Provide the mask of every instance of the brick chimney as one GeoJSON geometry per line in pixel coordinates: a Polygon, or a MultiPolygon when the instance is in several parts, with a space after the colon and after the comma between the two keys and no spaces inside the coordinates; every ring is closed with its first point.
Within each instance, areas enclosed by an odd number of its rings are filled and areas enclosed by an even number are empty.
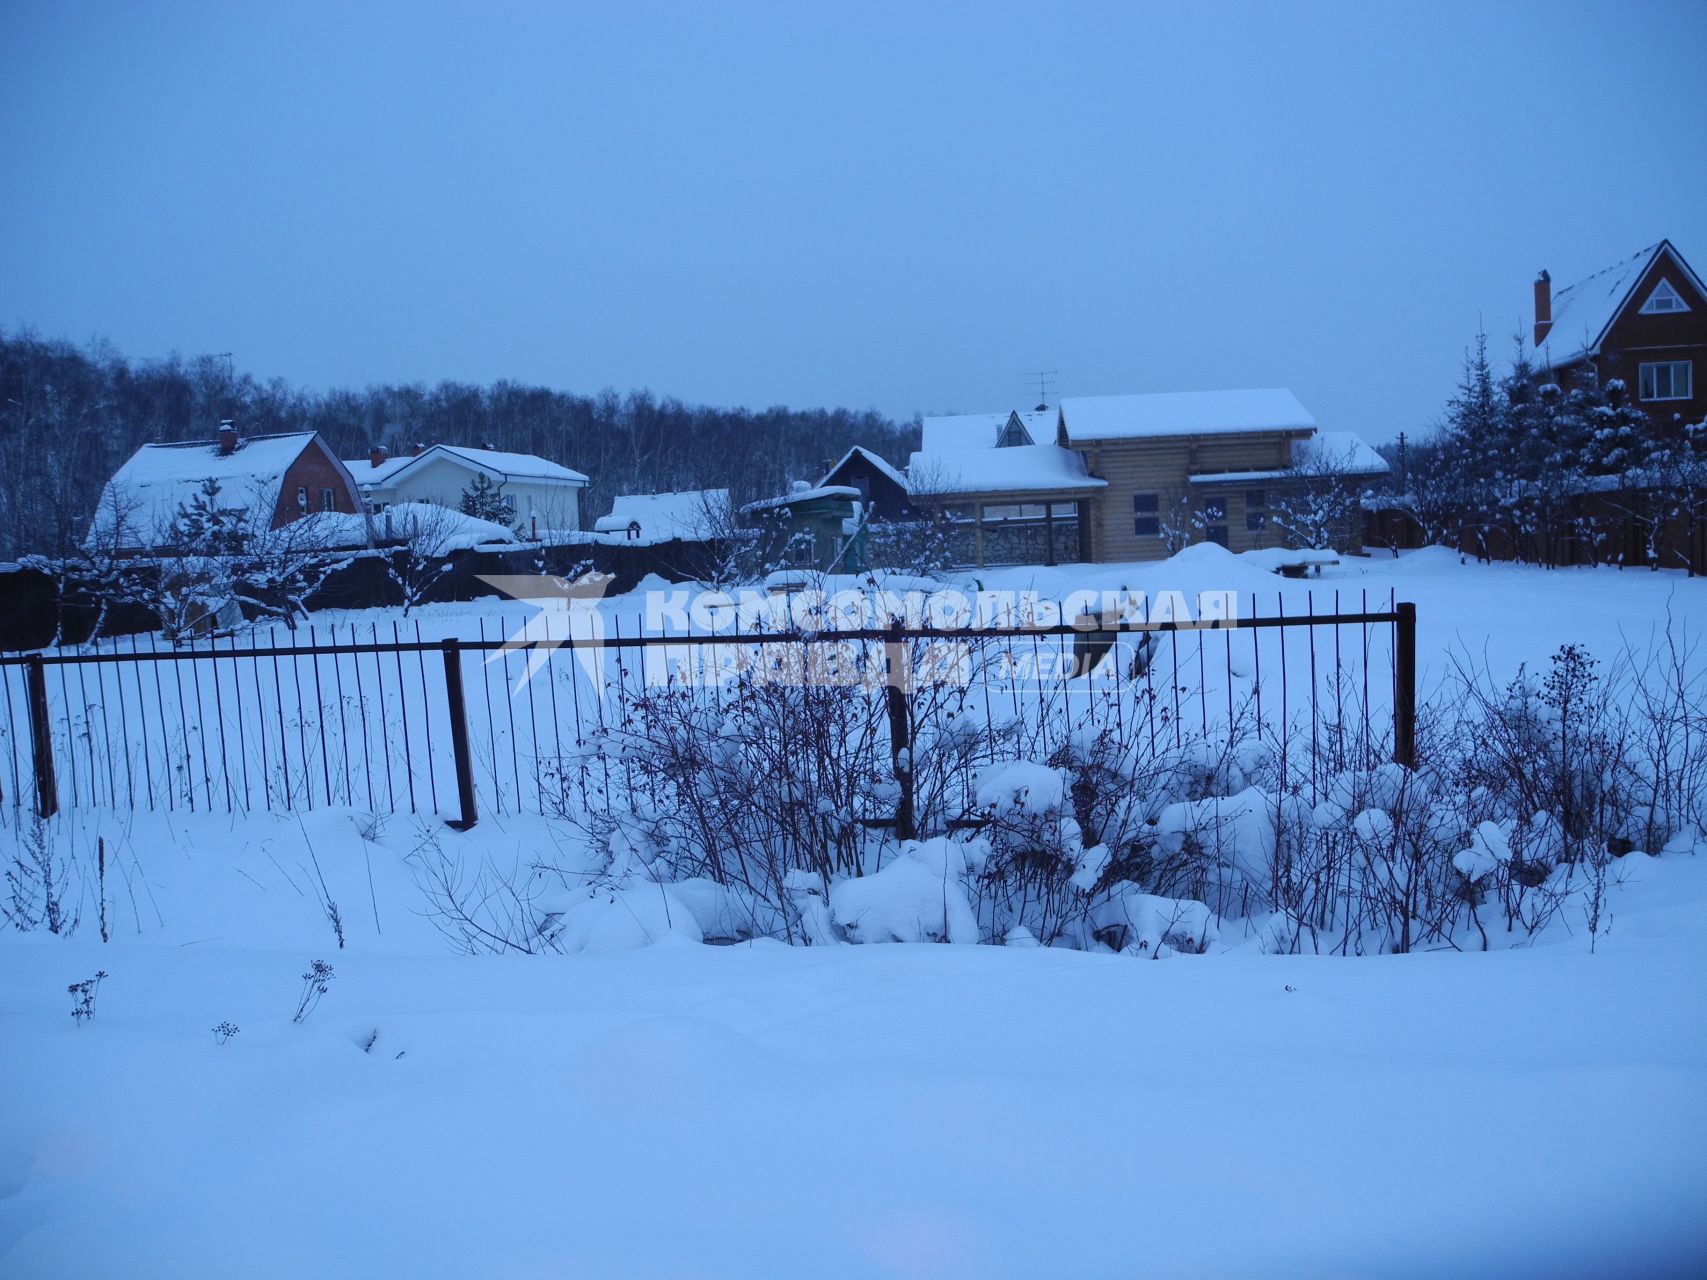
{"type": "Polygon", "coordinates": [[[1546,339],[1552,327],[1550,276],[1546,270],[1542,270],[1534,282],[1534,313],[1535,317],[1533,341],[1536,348],[1540,348],[1546,339]]]}
{"type": "Polygon", "coordinates": [[[217,451],[220,456],[230,456],[236,451],[238,439],[234,421],[230,419],[220,421],[217,439],[217,451]]]}
{"type": "Polygon", "coordinates": [[[428,446],[422,442],[417,442],[412,446],[411,456],[418,456],[422,454],[428,446]]]}
{"type": "Polygon", "coordinates": [[[375,445],[370,450],[370,465],[374,468],[378,468],[385,464],[388,459],[388,451],[384,445],[375,445]]]}

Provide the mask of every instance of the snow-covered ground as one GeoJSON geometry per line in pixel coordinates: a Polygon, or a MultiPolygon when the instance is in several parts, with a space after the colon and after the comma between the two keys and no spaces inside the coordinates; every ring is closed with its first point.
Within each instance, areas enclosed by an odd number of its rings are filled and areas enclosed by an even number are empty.
{"type": "MultiPolygon", "coordinates": [[[[546,859],[569,877],[598,878],[602,863],[569,828],[540,817],[489,812],[465,835],[430,817],[337,807],[285,813],[71,811],[51,825],[55,847],[78,865],[76,933],[8,932],[0,949],[0,1275],[1149,1276],[1695,1275],[1707,1270],[1707,965],[1707,862],[1686,839],[1619,859],[1597,936],[1575,908],[1489,952],[1442,950],[1353,958],[1263,955],[1255,937],[1228,924],[1204,954],[1158,959],[1022,946],[701,944],[703,901],[643,882],[596,895],[597,912],[565,912],[562,955],[456,956],[428,914],[419,869],[442,854],[473,873],[546,859]],[[294,1023],[305,972],[319,958],[334,968],[317,1008],[294,1023]],[[100,973],[94,1019],[78,1024],[67,987],[100,973]],[[96,843],[106,850],[106,943],[101,942],[96,843]]],[[[979,584],[1003,589],[1256,590],[1326,611],[1336,591],[1418,602],[1425,690],[1456,650],[1503,678],[1574,640],[1603,655],[1648,644],[1668,614],[1697,630],[1707,619],[1707,585],[1668,574],[1467,565],[1432,551],[1349,563],[1321,581],[1287,582],[1235,561],[1000,571],[979,584]]],[[[450,635],[499,610],[475,605],[426,609],[422,629],[450,635]]],[[[8,866],[30,835],[9,820],[0,837],[8,866]]]]}
{"type": "MultiPolygon", "coordinates": [[[[1707,1259],[1699,1202],[1707,1186],[1707,859],[1634,855],[1620,864],[1611,928],[1592,956],[1581,928],[1514,951],[1352,959],[1216,954],[1151,962],[1053,949],[932,946],[701,946],[661,931],[656,946],[570,956],[471,959],[444,954],[399,865],[416,834],[403,828],[368,847],[327,814],[305,829],[277,819],[236,827],[205,817],[157,831],[112,915],[113,942],[103,946],[87,920],[74,940],[12,939],[0,967],[0,1274],[11,1276],[573,1275],[578,1276],[1686,1275],[1707,1259]],[[302,1025],[291,1021],[310,960],[334,965],[328,993],[302,1025]],[[315,902],[311,844],[347,922],[342,952],[315,902]],[[74,1025],[67,985],[105,971],[93,1022],[74,1025]],[[241,1030],[221,1046],[210,1030],[224,1020],[241,1030]]],[[[526,822],[483,835],[489,849],[550,838],[526,822]]]]}

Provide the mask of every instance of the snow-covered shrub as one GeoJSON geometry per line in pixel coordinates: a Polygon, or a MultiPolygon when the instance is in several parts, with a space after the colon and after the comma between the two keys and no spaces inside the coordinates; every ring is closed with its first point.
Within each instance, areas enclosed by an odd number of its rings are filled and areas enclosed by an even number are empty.
{"type": "Polygon", "coordinates": [[[650,945],[672,936],[692,942],[702,942],[704,935],[692,911],[674,891],[674,887],[657,884],[638,884],[624,889],[594,888],[552,925],[550,935],[557,948],[567,954],[592,953],[628,950],[650,945]]]}
{"type": "Polygon", "coordinates": [[[987,768],[978,779],[975,801],[988,851],[973,876],[973,905],[987,937],[1002,937],[1015,927],[1023,927],[1046,946],[1080,923],[1109,857],[1106,846],[1085,847],[1080,826],[1070,811],[1065,771],[1030,761],[1013,761],[987,768]]]}
{"type": "Polygon", "coordinates": [[[830,910],[845,939],[855,942],[910,942],[975,943],[980,941],[980,924],[967,895],[967,877],[985,864],[989,850],[984,841],[962,843],[944,836],[921,842],[906,842],[900,854],[874,873],[837,882],[831,890],[830,910]]]}
{"type": "Polygon", "coordinates": [[[1115,951],[1158,959],[1177,952],[1200,954],[1219,939],[1219,928],[1209,908],[1203,902],[1159,897],[1127,884],[1104,896],[1090,912],[1090,924],[1094,938],[1115,951]]]}
{"type": "MultiPolygon", "coordinates": [[[[906,698],[908,748],[895,752],[881,666],[882,646],[837,640],[829,634],[816,641],[729,648],[720,681],[712,687],[690,681],[649,686],[621,701],[622,716],[593,733],[583,753],[552,768],[551,808],[581,829],[605,856],[607,876],[635,873],[660,882],[703,879],[727,891],[742,934],[810,941],[826,936],[826,895],[832,882],[865,874],[893,844],[909,786],[915,827],[938,832],[966,809],[971,773],[996,739],[993,723],[962,684],[922,682],[906,698]]],[[[917,669],[931,661],[924,642],[915,642],[909,655],[917,669]]]]}
{"type": "Polygon", "coordinates": [[[955,530],[946,514],[934,509],[915,519],[894,521],[875,519],[866,524],[868,562],[874,567],[924,575],[935,573],[947,568],[953,563],[955,530]]]}
{"type": "MultiPolygon", "coordinates": [[[[1160,677],[1134,678],[1123,668],[1019,687],[1000,669],[1000,640],[960,655],[971,680],[910,690],[905,705],[909,748],[893,756],[885,689],[861,667],[875,649],[824,638],[734,660],[721,686],[670,685],[631,695],[579,758],[559,763],[558,811],[582,828],[602,856],[600,891],[680,903],[705,938],[778,937],[801,943],[958,940],[1095,947],[1152,954],[1201,950],[1233,919],[1265,949],[1351,954],[1491,944],[1492,930],[1518,942],[1598,896],[1616,852],[1696,827],[1707,770],[1707,727],[1684,645],[1653,694],[1633,697],[1631,666],[1620,660],[1605,674],[1583,650],[1565,645],[1544,673],[1497,685],[1483,669],[1459,665],[1418,711],[1418,770],[1390,764],[1391,728],[1371,722],[1362,692],[1342,678],[1289,725],[1233,707],[1232,725],[1187,726],[1160,677]],[[892,825],[909,782],[920,840],[896,840],[892,825]]],[[[461,900],[500,904],[505,918],[488,930],[522,951],[562,945],[564,908],[504,884],[461,900]]]]}
{"type": "Polygon", "coordinates": [[[791,940],[801,935],[787,882],[791,871],[808,871],[827,884],[832,876],[861,871],[869,836],[860,818],[893,814],[896,800],[881,693],[853,684],[858,658],[841,645],[827,642],[799,652],[799,646],[765,646],[761,666],[740,670],[722,690],[685,685],[651,688],[629,701],[626,724],[610,726],[593,741],[588,766],[575,771],[580,784],[558,788],[553,808],[587,832],[612,860],[638,856],[659,879],[703,878],[738,889],[774,909],[791,940]],[[809,683],[770,664],[799,660],[818,663],[823,680],[809,683]]]}
{"type": "Polygon", "coordinates": [[[1547,813],[1556,815],[1564,830],[1563,858],[1572,862],[1605,845],[1608,839],[1627,837],[1632,777],[1627,768],[1628,749],[1635,726],[1618,701],[1625,671],[1621,661],[1610,681],[1598,674],[1596,659],[1578,646],[1568,643],[1554,652],[1547,672],[1539,680],[1524,669],[1496,694],[1479,672],[1459,673],[1469,720],[1458,725],[1456,785],[1483,800],[1487,817],[1498,820],[1547,813]]]}
{"type": "Polygon", "coordinates": [[[1634,655],[1630,669],[1641,677],[1627,682],[1630,694],[1619,699],[1639,721],[1639,731],[1629,736],[1624,747],[1634,779],[1627,798],[1633,808],[1630,833],[1638,849],[1659,850],[1680,834],[1707,831],[1707,707],[1703,706],[1702,690],[1707,690],[1707,672],[1702,671],[1700,641],[1684,632],[1681,623],[1670,617],[1664,632],[1653,639],[1644,653],[1634,655]]]}
{"type": "Polygon", "coordinates": [[[426,903],[429,918],[451,945],[464,954],[537,953],[553,949],[549,934],[556,921],[541,899],[546,868],[516,866],[505,874],[484,857],[476,865],[466,865],[458,853],[445,847],[435,826],[424,822],[419,828],[417,841],[407,858],[426,903]]]}

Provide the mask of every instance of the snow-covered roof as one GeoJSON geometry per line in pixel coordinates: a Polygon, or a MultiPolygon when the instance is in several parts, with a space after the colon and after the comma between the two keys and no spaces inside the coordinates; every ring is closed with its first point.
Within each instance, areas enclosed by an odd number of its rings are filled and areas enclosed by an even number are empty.
{"type": "Polygon", "coordinates": [[[933,453],[945,451],[996,446],[1005,428],[1016,417],[1034,445],[1053,443],[1056,437],[1058,409],[1045,407],[1038,409],[992,413],[928,417],[923,419],[921,451],[933,453]]]}
{"type": "Polygon", "coordinates": [[[905,490],[908,486],[908,480],[904,474],[874,452],[861,446],[853,446],[833,465],[827,470],[820,481],[820,485],[824,484],[852,458],[856,455],[862,456],[876,469],[905,490]]]}
{"type": "Polygon", "coordinates": [[[269,525],[285,473],[315,439],[313,431],[240,437],[232,454],[222,454],[217,441],[148,444],[140,447],[108,480],[89,532],[93,540],[107,535],[116,517],[135,538],[134,545],[154,545],[182,508],[188,507],[209,478],[220,484],[220,504],[228,509],[259,510],[269,525]]]}
{"type": "Polygon", "coordinates": [[[922,495],[1103,489],[1108,482],[1088,476],[1081,456],[1051,443],[995,449],[978,447],[931,452],[921,451],[912,454],[908,470],[915,492],[922,495]]]}
{"type": "Polygon", "coordinates": [[[390,477],[414,460],[412,454],[403,454],[389,457],[377,467],[372,464],[371,458],[343,460],[358,485],[384,485],[390,477]]]}
{"type": "Polygon", "coordinates": [[[1699,293],[1707,293],[1698,277],[1668,241],[1663,240],[1626,259],[1554,293],[1551,300],[1552,326],[1536,353],[1536,364],[1545,369],[1557,369],[1598,353],[1607,330],[1629,302],[1632,292],[1659,255],[1665,254],[1699,293]]]}
{"type": "Polygon", "coordinates": [[[288,523],[275,533],[262,537],[277,539],[285,545],[300,548],[314,547],[327,550],[363,548],[369,545],[369,516],[337,512],[313,512],[288,523]]]}
{"type": "Polygon", "coordinates": [[[515,532],[501,524],[432,503],[398,503],[373,517],[375,538],[381,542],[399,542],[413,539],[425,554],[436,556],[483,546],[515,546],[524,544],[515,532]]]}
{"type": "Polygon", "coordinates": [[[625,532],[633,525],[639,525],[641,541],[702,540],[718,535],[719,515],[726,517],[731,505],[728,489],[702,490],[616,496],[611,512],[595,521],[595,532],[625,532]]]}
{"type": "Polygon", "coordinates": [[[359,485],[384,487],[394,483],[402,473],[417,465],[423,465],[435,458],[446,457],[499,481],[515,480],[580,487],[589,484],[589,478],[584,474],[536,455],[436,443],[418,454],[389,459],[376,469],[367,459],[344,462],[359,485]]]}
{"type": "Polygon", "coordinates": [[[1294,442],[1292,456],[1297,467],[1348,475],[1384,474],[1389,471],[1389,464],[1371,445],[1355,432],[1347,431],[1318,432],[1310,438],[1294,442]]]}
{"type": "Polygon", "coordinates": [[[1307,439],[1294,441],[1292,455],[1294,465],[1290,468],[1192,474],[1188,479],[1195,485],[1231,484],[1278,480],[1296,476],[1300,472],[1319,475],[1364,476],[1385,474],[1390,470],[1386,460],[1371,446],[1353,431],[1319,432],[1307,439]]]}
{"type": "Polygon", "coordinates": [[[1059,408],[1042,407],[1037,409],[1017,411],[1017,415],[1033,442],[1040,445],[1054,443],[1056,439],[1059,416],[1059,408]]]}
{"type": "Polygon", "coordinates": [[[744,512],[782,508],[800,503],[824,499],[843,499],[858,500],[861,495],[857,488],[849,486],[811,486],[795,481],[795,487],[785,496],[755,501],[746,504],[740,509],[744,512]]]}
{"type": "Polygon", "coordinates": [[[986,447],[994,447],[1001,432],[1011,416],[1011,410],[998,413],[984,413],[925,417],[922,421],[921,451],[934,453],[942,451],[986,447]]]}
{"type": "Polygon", "coordinates": [[[1281,388],[1063,398],[1060,410],[1069,441],[1114,440],[1139,438],[1269,431],[1313,431],[1315,419],[1289,390],[1281,388]]]}

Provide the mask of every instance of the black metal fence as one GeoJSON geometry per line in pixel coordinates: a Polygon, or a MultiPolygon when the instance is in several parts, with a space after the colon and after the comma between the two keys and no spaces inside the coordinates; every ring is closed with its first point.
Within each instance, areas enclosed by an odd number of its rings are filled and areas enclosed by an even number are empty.
{"type": "MultiPolygon", "coordinates": [[[[430,639],[415,621],[259,630],[172,646],[148,637],[123,637],[90,649],[0,656],[0,810],[50,815],[65,807],[236,812],[344,807],[371,812],[441,814],[466,828],[482,813],[548,812],[601,735],[631,723],[648,692],[697,684],[706,699],[731,698],[729,676],[766,669],[822,670],[827,646],[840,656],[838,669],[881,672],[871,692],[888,700],[888,750],[895,761],[910,747],[921,656],[977,687],[984,717],[1020,723],[1070,711],[1076,730],[1096,734],[1143,707],[1149,739],[1229,736],[1243,723],[1279,742],[1283,766],[1314,787],[1349,758],[1416,763],[1416,612],[1412,604],[1310,592],[1300,613],[1276,593],[1273,609],[1216,620],[1122,622],[1087,617],[1061,625],[992,631],[928,626],[678,635],[635,634],[636,621],[611,614],[581,633],[521,618],[475,617],[476,635],[430,639]]],[[[910,834],[912,797],[903,778],[893,825],[910,834]]],[[[1001,758],[993,730],[988,755],[1001,758]]]]}

